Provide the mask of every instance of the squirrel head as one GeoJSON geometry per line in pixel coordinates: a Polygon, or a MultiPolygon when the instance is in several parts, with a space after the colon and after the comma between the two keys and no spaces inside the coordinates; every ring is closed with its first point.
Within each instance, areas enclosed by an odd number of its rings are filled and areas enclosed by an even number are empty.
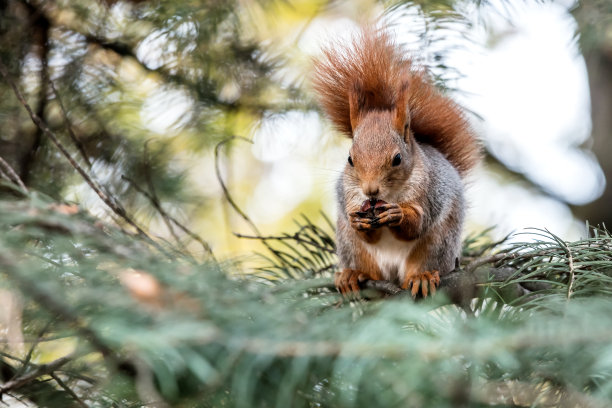
{"type": "Polygon", "coordinates": [[[386,109],[376,102],[376,94],[372,92],[364,92],[357,83],[349,94],[350,115],[353,140],[345,172],[356,187],[360,188],[363,195],[369,199],[379,199],[387,201],[394,201],[393,193],[401,190],[400,186],[408,179],[414,164],[414,157],[415,141],[410,129],[410,118],[407,107],[408,85],[406,82],[398,91],[395,104],[386,109]]]}
{"type": "Polygon", "coordinates": [[[401,191],[401,187],[409,177],[414,164],[414,156],[415,142],[408,125],[404,125],[400,132],[394,124],[394,111],[371,111],[363,117],[353,134],[353,143],[350,149],[345,173],[353,186],[359,188],[367,199],[380,199],[385,201],[394,202],[396,198],[394,194],[401,191]]]}

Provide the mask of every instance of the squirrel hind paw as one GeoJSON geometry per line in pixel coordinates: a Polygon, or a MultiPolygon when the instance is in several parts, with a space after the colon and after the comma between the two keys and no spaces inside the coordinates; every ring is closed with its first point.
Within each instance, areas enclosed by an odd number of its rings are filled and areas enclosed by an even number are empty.
{"type": "Polygon", "coordinates": [[[425,299],[430,293],[432,297],[434,294],[435,296],[436,290],[440,283],[439,271],[433,270],[411,275],[406,277],[401,287],[406,290],[410,289],[412,297],[415,298],[420,292],[425,299]]]}
{"type": "Polygon", "coordinates": [[[336,273],[334,282],[336,287],[340,292],[341,294],[346,295],[353,293],[355,294],[360,292],[360,283],[373,278],[366,273],[358,270],[345,268],[340,271],[336,273]]]}

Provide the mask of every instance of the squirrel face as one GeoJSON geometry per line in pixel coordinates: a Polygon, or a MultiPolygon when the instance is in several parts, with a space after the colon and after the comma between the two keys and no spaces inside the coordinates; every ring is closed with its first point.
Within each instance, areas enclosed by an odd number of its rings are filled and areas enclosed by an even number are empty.
{"type": "Polygon", "coordinates": [[[345,181],[353,191],[358,190],[363,194],[363,199],[378,199],[391,202],[395,202],[393,194],[403,190],[399,187],[405,184],[409,177],[413,164],[413,142],[406,127],[405,135],[399,134],[393,123],[393,113],[389,111],[370,111],[360,122],[353,134],[353,144],[350,150],[348,162],[345,171],[346,176],[345,181]]]}

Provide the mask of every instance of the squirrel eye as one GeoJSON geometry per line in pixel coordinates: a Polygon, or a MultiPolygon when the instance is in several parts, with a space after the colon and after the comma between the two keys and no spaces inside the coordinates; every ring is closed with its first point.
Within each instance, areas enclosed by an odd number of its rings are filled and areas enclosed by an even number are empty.
{"type": "Polygon", "coordinates": [[[350,155],[349,154],[348,160],[348,164],[349,162],[350,166],[354,167],[354,164],[350,155]]]}
{"type": "Polygon", "coordinates": [[[392,162],[392,166],[398,166],[401,162],[401,156],[399,153],[395,155],[392,162]]]}

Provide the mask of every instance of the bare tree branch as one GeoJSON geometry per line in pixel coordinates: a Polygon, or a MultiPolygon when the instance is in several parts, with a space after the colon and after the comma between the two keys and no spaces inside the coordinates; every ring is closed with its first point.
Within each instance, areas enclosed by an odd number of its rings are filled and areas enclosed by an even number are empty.
{"type": "Polygon", "coordinates": [[[221,147],[231,141],[237,139],[243,140],[252,143],[252,141],[243,137],[236,136],[232,136],[218,143],[215,148],[215,170],[217,179],[222,189],[225,198],[233,209],[239,214],[242,219],[246,221],[255,234],[261,241],[264,246],[283,264],[287,264],[282,257],[278,256],[278,252],[268,244],[266,240],[262,238],[262,236],[259,230],[255,224],[240,208],[233,199],[221,175],[219,163],[219,159],[221,147]]]}
{"type": "MultiPolygon", "coordinates": [[[[482,265],[470,272],[466,269],[459,269],[442,276],[439,288],[446,294],[452,303],[463,306],[468,305],[473,298],[480,296],[483,289],[492,284],[505,282],[516,275],[517,269],[510,267],[498,267],[482,265]]],[[[362,289],[369,289],[374,290],[386,296],[411,296],[411,291],[403,289],[394,282],[382,280],[368,280],[361,283],[362,289]]],[[[505,287],[505,294],[508,298],[507,301],[512,301],[529,294],[533,291],[521,283],[514,283],[505,287]]],[[[540,285],[533,289],[540,290],[547,289],[550,287],[544,282],[539,282],[540,285]]],[[[333,284],[330,284],[330,289],[334,289],[333,284]]]]}
{"type": "Polygon", "coordinates": [[[24,192],[28,193],[28,189],[11,166],[0,156],[0,171],[8,177],[9,181],[11,181],[21,188],[24,192]]]}
{"type": "Polygon", "coordinates": [[[50,375],[60,387],[66,391],[77,403],[77,404],[83,408],[88,408],[87,404],[85,404],[83,400],[66,384],[61,379],[56,373],[57,372],[52,372],[50,375]]]}
{"type": "Polygon", "coordinates": [[[34,112],[21,93],[14,82],[10,78],[7,70],[4,64],[0,62],[0,73],[10,86],[18,99],[27,111],[35,125],[52,141],[62,154],[77,171],[84,180],[108,207],[137,231],[139,235],[146,239],[152,245],[161,252],[167,255],[166,251],[156,242],[137,224],[129,217],[121,204],[115,199],[106,194],[98,183],[90,177],[87,173],[74,159],[57,137],[48,127],[44,121],[34,112]]]}
{"type": "Polygon", "coordinates": [[[83,159],[91,169],[92,164],[86,151],[84,145],[80,139],[75,133],[74,131],[66,110],[58,92],[52,80],[49,81],[50,86],[59,105],[70,137],[80,153],[83,159]]]}
{"type": "Polygon", "coordinates": [[[0,264],[4,273],[8,275],[18,286],[23,292],[27,294],[38,303],[44,306],[48,311],[56,316],[63,321],[77,326],[76,330],[99,352],[115,366],[117,367],[121,364],[112,351],[100,337],[95,332],[82,322],[82,320],[78,314],[67,306],[59,301],[30,280],[22,276],[16,269],[15,263],[1,253],[0,256],[0,264]]]}
{"type": "Polygon", "coordinates": [[[473,400],[481,402],[488,405],[499,406],[499,404],[514,406],[522,406],[526,407],[530,406],[563,408],[576,407],[601,408],[609,406],[602,401],[587,394],[574,390],[560,387],[547,383],[535,384],[514,380],[507,381],[491,381],[474,388],[474,392],[471,396],[473,400]]]}
{"type": "Polygon", "coordinates": [[[35,349],[38,345],[43,336],[48,329],[52,322],[50,319],[41,330],[35,340],[30,347],[21,367],[17,372],[16,376],[19,376],[23,374],[29,365],[31,361],[32,356],[35,349]]]}
{"type": "Polygon", "coordinates": [[[39,377],[50,374],[62,367],[64,365],[76,358],[74,354],[65,356],[46,364],[38,365],[35,369],[30,372],[13,379],[0,386],[0,396],[5,393],[18,389],[28,384],[39,377]]]}
{"type": "MultiPolygon", "coordinates": [[[[40,67],[38,97],[38,102],[36,111],[36,115],[42,118],[46,109],[48,101],[49,65],[48,66],[50,49],[49,36],[51,28],[51,24],[48,18],[35,6],[27,2],[23,2],[28,12],[31,34],[34,38],[33,53],[37,55],[40,62],[40,67]]],[[[27,184],[29,180],[30,172],[36,156],[42,142],[43,130],[37,127],[34,132],[33,139],[31,146],[21,159],[20,168],[21,179],[27,184]]]]}
{"type": "MultiPolygon", "coordinates": [[[[214,254],[210,245],[197,234],[193,232],[164,210],[156,196],[145,191],[142,187],[138,186],[134,180],[122,174],[122,179],[127,181],[139,192],[149,199],[159,213],[161,214],[165,221],[170,221],[193,239],[200,243],[208,255],[214,260],[214,254]]],[[[173,232],[170,225],[169,227],[170,231],[173,232]]],[[[174,238],[178,241],[178,236],[174,238]]]]}
{"type": "Polygon", "coordinates": [[[269,240],[274,240],[278,241],[289,240],[299,242],[313,247],[322,251],[333,254],[336,252],[328,248],[323,246],[316,242],[312,240],[303,238],[300,234],[304,227],[301,227],[299,231],[294,234],[290,235],[289,234],[278,236],[258,236],[246,235],[234,232],[233,235],[239,238],[250,239],[254,239],[266,241],[269,240]]]}

